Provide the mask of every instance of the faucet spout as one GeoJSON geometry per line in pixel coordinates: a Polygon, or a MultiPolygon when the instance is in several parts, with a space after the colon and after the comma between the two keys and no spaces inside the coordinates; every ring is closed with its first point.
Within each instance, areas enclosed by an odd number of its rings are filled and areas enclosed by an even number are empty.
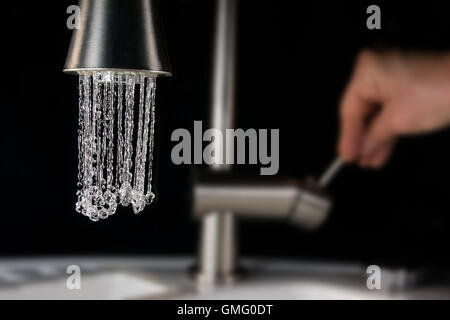
{"type": "Polygon", "coordinates": [[[261,185],[261,183],[245,184],[225,184],[203,184],[197,185],[194,191],[194,211],[197,216],[201,217],[211,211],[224,212],[231,212],[240,217],[261,218],[285,220],[306,229],[314,229],[320,226],[325,220],[331,207],[331,200],[322,190],[310,187],[308,188],[301,188],[297,186],[283,183],[275,185],[261,185]]]}

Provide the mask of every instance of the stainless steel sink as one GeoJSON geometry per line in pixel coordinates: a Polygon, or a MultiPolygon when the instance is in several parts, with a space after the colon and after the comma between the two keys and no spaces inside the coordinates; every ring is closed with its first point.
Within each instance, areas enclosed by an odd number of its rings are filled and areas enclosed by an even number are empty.
{"type": "Polygon", "coordinates": [[[89,258],[75,257],[55,258],[0,260],[0,299],[189,299],[381,299],[450,298],[450,287],[442,286],[414,286],[415,275],[402,269],[396,270],[382,268],[382,286],[380,290],[369,290],[366,285],[367,275],[365,267],[355,263],[337,263],[298,261],[287,261],[259,259],[243,259],[243,266],[246,271],[234,285],[203,288],[198,288],[187,270],[193,265],[193,258],[178,257],[147,257],[143,258],[127,257],[89,258]],[[69,276],[66,272],[68,265],[78,265],[81,270],[81,290],[69,290],[66,285],[66,281],[69,276]]]}

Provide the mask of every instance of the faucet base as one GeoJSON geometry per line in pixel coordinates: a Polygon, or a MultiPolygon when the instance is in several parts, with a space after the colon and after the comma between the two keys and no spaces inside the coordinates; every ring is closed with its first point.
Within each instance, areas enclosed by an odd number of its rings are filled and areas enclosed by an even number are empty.
{"type": "Polygon", "coordinates": [[[211,212],[202,216],[201,230],[199,248],[199,257],[198,264],[193,273],[198,284],[202,287],[221,285],[229,285],[234,283],[239,278],[236,265],[236,224],[234,214],[230,212],[211,212]]]}
{"type": "Polygon", "coordinates": [[[204,289],[205,288],[211,288],[221,286],[231,286],[237,283],[241,279],[241,275],[239,272],[235,272],[227,274],[219,274],[211,275],[200,271],[196,268],[194,268],[193,273],[193,277],[198,288],[204,289]]]}

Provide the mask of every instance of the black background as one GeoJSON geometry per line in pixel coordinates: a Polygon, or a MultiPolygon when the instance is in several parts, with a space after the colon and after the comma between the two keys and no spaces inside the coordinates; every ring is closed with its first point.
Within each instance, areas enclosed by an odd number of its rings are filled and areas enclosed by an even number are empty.
{"type": "MultiPolygon", "coordinates": [[[[214,2],[205,0],[162,0],[161,5],[174,77],[158,80],[157,99],[156,189],[158,200],[139,215],[133,215],[131,208],[119,208],[117,214],[104,221],[94,223],[74,211],[76,184],[78,79],[62,73],[71,33],[66,27],[66,8],[76,1],[6,1],[1,4],[1,34],[0,159],[0,256],[66,254],[191,254],[195,251],[198,226],[190,213],[191,167],[172,165],[170,134],[176,127],[192,128],[193,120],[206,120],[209,98],[214,2]]],[[[413,3],[409,2],[278,1],[240,1],[237,86],[237,126],[241,128],[280,128],[280,177],[303,178],[307,175],[317,175],[334,158],[338,129],[337,109],[340,96],[351,71],[354,58],[361,48],[375,46],[422,50],[446,50],[450,48],[450,11],[446,1],[413,3]],[[366,29],[366,7],[371,4],[379,4],[382,14],[382,30],[366,29]]],[[[240,221],[240,252],[245,255],[286,256],[304,258],[355,260],[396,265],[418,266],[447,264],[450,229],[450,189],[448,185],[450,178],[450,134],[446,131],[402,140],[388,166],[379,171],[363,170],[353,167],[344,170],[331,188],[336,200],[330,219],[318,232],[308,233],[281,222],[240,221]]],[[[258,175],[258,166],[238,166],[235,173],[258,175]]]]}

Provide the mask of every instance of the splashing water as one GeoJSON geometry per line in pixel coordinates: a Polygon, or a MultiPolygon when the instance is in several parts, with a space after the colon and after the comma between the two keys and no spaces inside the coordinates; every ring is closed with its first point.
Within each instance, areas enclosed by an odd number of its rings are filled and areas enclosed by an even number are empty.
{"type": "Polygon", "coordinates": [[[154,75],[103,71],[97,72],[80,72],[79,77],[79,114],[78,147],[79,151],[78,164],[78,184],[76,210],[94,221],[106,218],[115,213],[118,204],[125,206],[131,204],[135,213],[141,212],[147,204],[151,203],[155,196],[152,190],[152,168],[154,137],[156,79],[154,75]]]}

